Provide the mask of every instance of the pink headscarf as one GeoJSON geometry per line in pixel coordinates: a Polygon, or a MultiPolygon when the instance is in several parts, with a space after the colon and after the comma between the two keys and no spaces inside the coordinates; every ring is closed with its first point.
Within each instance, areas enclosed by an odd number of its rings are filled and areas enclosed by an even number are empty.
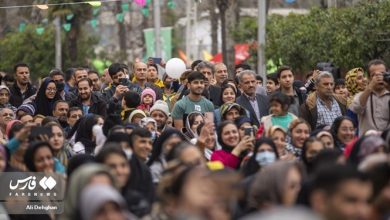
{"type": "Polygon", "coordinates": [[[9,137],[10,131],[14,124],[17,123],[23,123],[19,120],[12,120],[8,122],[6,128],[6,135],[8,139],[9,137]]]}

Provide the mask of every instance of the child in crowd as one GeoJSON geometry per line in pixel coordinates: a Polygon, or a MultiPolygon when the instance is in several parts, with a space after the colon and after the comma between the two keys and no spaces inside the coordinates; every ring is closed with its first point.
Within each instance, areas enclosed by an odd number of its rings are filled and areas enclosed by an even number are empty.
{"type": "Polygon", "coordinates": [[[347,99],[349,95],[348,89],[346,88],[345,84],[345,80],[343,79],[337,79],[335,80],[334,93],[340,95],[341,95],[347,99]]]}
{"type": "Polygon", "coordinates": [[[290,97],[280,92],[279,92],[272,94],[270,100],[269,99],[270,107],[270,115],[262,117],[261,122],[264,127],[265,131],[267,131],[273,126],[279,126],[286,130],[287,132],[290,122],[297,118],[298,117],[293,114],[288,112],[289,107],[292,103],[294,100],[290,97]]]}
{"type": "Polygon", "coordinates": [[[136,108],[142,110],[147,114],[149,114],[150,109],[156,101],[156,94],[153,89],[149,88],[145,88],[147,89],[144,89],[141,95],[141,104],[136,108]]]}

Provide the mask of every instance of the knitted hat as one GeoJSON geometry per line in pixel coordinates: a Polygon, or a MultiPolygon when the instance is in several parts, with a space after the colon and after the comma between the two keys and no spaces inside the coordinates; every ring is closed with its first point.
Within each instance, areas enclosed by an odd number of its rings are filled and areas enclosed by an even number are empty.
{"type": "Polygon", "coordinates": [[[32,116],[36,114],[35,113],[36,110],[33,104],[27,103],[28,104],[23,104],[19,106],[16,112],[16,114],[19,110],[24,112],[32,116]]]}
{"type": "Polygon", "coordinates": [[[141,96],[141,102],[143,102],[143,99],[145,95],[151,95],[153,98],[153,103],[157,102],[156,101],[156,94],[154,90],[150,88],[146,88],[142,91],[141,96]]]}
{"type": "Polygon", "coordinates": [[[150,110],[150,114],[154,113],[153,112],[153,111],[158,110],[162,112],[163,112],[168,118],[170,114],[168,105],[165,101],[159,100],[157,100],[151,108],[150,110]]]}
{"type": "Polygon", "coordinates": [[[139,115],[143,116],[142,117],[142,118],[147,117],[144,111],[140,110],[137,109],[137,110],[132,111],[132,112],[128,118],[128,122],[132,123],[131,122],[134,116],[139,115]]]}
{"type": "Polygon", "coordinates": [[[6,89],[10,95],[10,90],[7,86],[3,85],[0,85],[0,90],[6,89]]]}

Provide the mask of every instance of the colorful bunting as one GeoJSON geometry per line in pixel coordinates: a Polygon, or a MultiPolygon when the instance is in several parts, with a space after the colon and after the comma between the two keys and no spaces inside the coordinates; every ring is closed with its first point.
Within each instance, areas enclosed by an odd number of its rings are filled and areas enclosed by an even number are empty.
{"type": "Polygon", "coordinates": [[[169,0],[167,4],[167,7],[170,9],[175,9],[176,8],[176,4],[173,0],[169,0]]]}
{"type": "Polygon", "coordinates": [[[143,7],[146,5],[146,0],[134,0],[135,3],[140,6],[143,7]]]}
{"type": "Polygon", "coordinates": [[[26,27],[26,23],[22,22],[20,23],[19,24],[19,29],[18,27],[19,32],[24,32],[24,31],[26,27]]]}
{"type": "Polygon", "coordinates": [[[44,27],[38,27],[36,28],[36,32],[38,35],[42,35],[44,33],[45,29],[44,27]]]}
{"type": "Polygon", "coordinates": [[[69,20],[67,21],[71,20],[74,16],[74,14],[70,14],[66,15],[66,20],[69,20]]]}
{"type": "Polygon", "coordinates": [[[129,4],[127,3],[122,3],[121,8],[122,8],[122,12],[129,11],[129,4]]]}
{"type": "Polygon", "coordinates": [[[122,23],[124,20],[124,13],[118,13],[117,15],[116,13],[116,18],[118,21],[118,22],[122,23]]]}
{"type": "Polygon", "coordinates": [[[93,14],[94,16],[98,15],[99,11],[100,13],[100,8],[94,8],[93,10],[93,14]]]}
{"type": "Polygon", "coordinates": [[[63,24],[63,27],[66,32],[69,32],[71,29],[71,24],[70,23],[67,23],[63,24]]]}
{"type": "Polygon", "coordinates": [[[149,9],[146,7],[145,7],[141,9],[142,14],[146,17],[150,16],[149,15],[149,9]]]}
{"type": "Polygon", "coordinates": [[[93,19],[89,22],[91,22],[91,26],[95,29],[96,28],[98,24],[98,20],[97,19],[93,19]]]}

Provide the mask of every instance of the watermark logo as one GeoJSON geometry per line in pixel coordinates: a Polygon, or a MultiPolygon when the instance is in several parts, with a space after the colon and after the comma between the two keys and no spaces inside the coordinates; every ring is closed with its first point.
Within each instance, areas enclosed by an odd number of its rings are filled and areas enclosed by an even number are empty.
{"type": "Polygon", "coordinates": [[[51,177],[51,175],[48,179],[45,175],[38,184],[45,190],[47,189],[52,190],[56,185],[57,184],[54,178],[51,177]]]}
{"type": "Polygon", "coordinates": [[[12,184],[13,180],[11,180],[9,184],[9,188],[12,190],[16,190],[17,189],[22,190],[26,189],[27,186],[29,190],[34,190],[36,186],[36,177],[34,176],[30,176],[24,179],[18,180],[17,180],[15,185],[12,184]],[[20,183],[21,187],[19,189],[19,185],[20,183]]]}

